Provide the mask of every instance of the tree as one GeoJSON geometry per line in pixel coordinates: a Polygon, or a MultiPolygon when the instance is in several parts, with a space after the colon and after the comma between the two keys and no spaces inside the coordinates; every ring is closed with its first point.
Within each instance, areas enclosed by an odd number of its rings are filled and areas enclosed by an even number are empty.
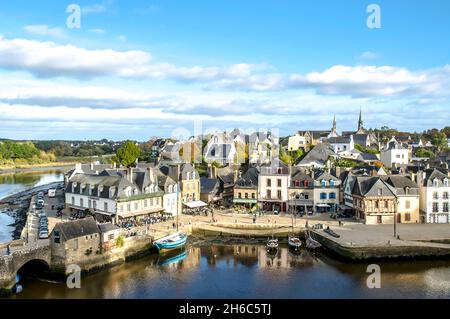
{"type": "Polygon", "coordinates": [[[447,136],[442,132],[438,133],[436,133],[432,136],[431,141],[432,144],[439,150],[441,150],[447,147],[447,136]]]}
{"type": "Polygon", "coordinates": [[[128,140],[119,148],[116,154],[116,161],[126,167],[132,167],[140,156],[141,152],[140,148],[133,142],[128,140]]]}
{"type": "Polygon", "coordinates": [[[426,158],[430,158],[434,156],[434,153],[430,150],[422,148],[420,148],[415,151],[415,156],[417,157],[426,158]]]}

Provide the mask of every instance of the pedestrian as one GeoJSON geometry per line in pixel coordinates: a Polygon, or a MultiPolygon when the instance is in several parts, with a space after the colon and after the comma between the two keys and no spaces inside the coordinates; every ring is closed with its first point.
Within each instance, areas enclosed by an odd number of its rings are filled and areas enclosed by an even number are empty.
{"type": "Polygon", "coordinates": [[[9,245],[8,243],[7,248],[7,255],[10,255],[11,253],[10,243],[9,245]]]}

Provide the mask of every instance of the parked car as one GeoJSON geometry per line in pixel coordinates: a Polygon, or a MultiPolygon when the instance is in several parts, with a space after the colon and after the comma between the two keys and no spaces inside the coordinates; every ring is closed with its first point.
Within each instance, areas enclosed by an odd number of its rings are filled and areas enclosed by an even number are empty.
{"type": "Polygon", "coordinates": [[[46,211],[40,211],[42,212],[38,213],[38,217],[40,218],[47,217],[46,213],[44,212],[46,211]]]}
{"type": "Polygon", "coordinates": [[[48,196],[51,197],[55,197],[56,195],[56,189],[49,189],[48,192],[48,196]]]}
{"type": "Polygon", "coordinates": [[[279,214],[279,210],[278,209],[274,209],[273,212],[274,215],[278,215],[279,214]]]}

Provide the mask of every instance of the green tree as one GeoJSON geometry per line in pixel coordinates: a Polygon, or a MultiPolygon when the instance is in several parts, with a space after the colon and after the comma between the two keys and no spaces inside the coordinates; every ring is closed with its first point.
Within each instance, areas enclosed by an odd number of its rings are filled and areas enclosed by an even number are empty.
{"type": "Polygon", "coordinates": [[[422,148],[420,148],[415,151],[415,155],[416,157],[429,158],[434,156],[434,153],[430,150],[422,148]]]}
{"type": "Polygon", "coordinates": [[[133,142],[128,140],[119,148],[116,154],[116,162],[126,167],[131,167],[135,164],[136,160],[140,157],[141,152],[140,148],[133,142]]]}
{"type": "Polygon", "coordinates": [[[447,147],[447,138],[445,134],[446,133],[441,132],[440,133],[436,133],[432,136],[431,141],[432,144],[439,150],[441,150],[447,147]]]}

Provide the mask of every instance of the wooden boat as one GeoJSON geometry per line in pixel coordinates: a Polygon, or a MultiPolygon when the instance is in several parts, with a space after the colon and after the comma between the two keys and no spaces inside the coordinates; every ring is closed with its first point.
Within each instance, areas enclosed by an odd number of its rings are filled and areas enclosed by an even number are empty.
{"type": "Polygon", "coordinates": [[[186,243],[187,239],[187,235],[183,233],[179,232],[162,238],[154,242],[154,246],[156,246],[157,247],[159,251],[173,249],[179,248],[183,247],[186,243]]]}
{"type": "Polygon", "coordinates": [[[277,250],[279,245],[278,243],[278,239],[277,239],[271,238],[273,239],[269,239],[266,245],[267,250],[270,251],[277,250]]]}
{"type": "Polygon", "coordinates": [[[308,230],[307,232],[306,247],[309,249],[314,250],[322,247],[322,246],[319,242],[312,238],[311,234],[308,230]]]}
{"type": "Polygon", "coordinates": [[[340,235],[339,235],[332,230],[328,227],[323,231],[325,232],[331,236],[336,238],[340,238],[340,235]]]}
{"type": "Polygon", "coordinates": [[[297,237],[292,235],[288,237],[288,241],[289,247],[297,251],[300,249],[301,245],[301,240],[297,237]]]}

